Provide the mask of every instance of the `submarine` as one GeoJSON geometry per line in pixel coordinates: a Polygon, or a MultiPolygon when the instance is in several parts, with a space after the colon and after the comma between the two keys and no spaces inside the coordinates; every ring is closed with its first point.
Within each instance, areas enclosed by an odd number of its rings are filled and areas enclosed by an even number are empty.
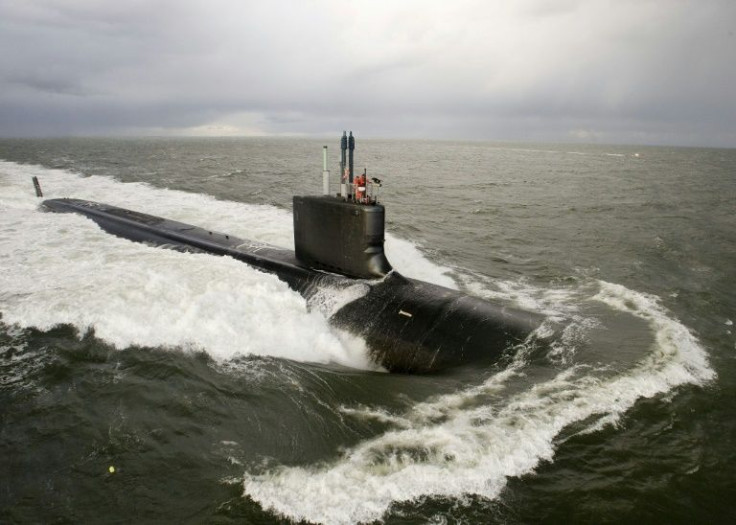
{"type": "Polygon", "coordinates": [[[468,364],[495,361],[516,344],[523,342],[543,321],[542,315],[474,297],[445,287],[405,277],[392,268],[384,252],[385,208],[376,198],[381,180],[354,173],[355,137],[342,134],[339,192],[331,192],[330,174],[327,165],[327,146],[323,147],[323,182],[322,195],[293,196],[294,251],[243,239],[188,224],[102,203],[70,198],[44,200],[42,206],[48,211],[80,214],[93,220],[106,232],[129,240],[182,251],[232,257],[260,270],[274,274],[308,300],[326,290],[356,287],[358,297],[339,308],[329,318],[330,324],[363,338],[374,361],[390,372],[407,373],[427,373],[468,364]]]}

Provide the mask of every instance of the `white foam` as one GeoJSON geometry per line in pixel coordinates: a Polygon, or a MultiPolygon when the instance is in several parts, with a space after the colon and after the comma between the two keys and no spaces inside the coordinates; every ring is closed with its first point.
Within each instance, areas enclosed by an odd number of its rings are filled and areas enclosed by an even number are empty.
{"type": "Polygon", "coordinates": [[[387,234],[385,238],[385,252],[394,269],[405,276],[453,289],[458,289],[456,282],[451,276],[452,269],[435,263],[426,258],[415,243],[387,234]]]}
{"type": "Polygon", "coordinates": [[[338,288],[325,285],[318,288],[308,301],[310,309],[316,310],[322,313],[328,319],[344,306],[349,303],[361,297],[365,296],[370,289],[368,285],[362,282],[361,282],[338,288]]]}
{"type": "Polygon", "coordinates": [[[75,214],[41,213],[29,178],[39,175],[46,197],[70,196],[98,200],[200,224],[273,244],[288,245],[290,214],[267,206],[252,206],[219,201],[207,196],[154,188],[141,183],[126,184],[104,177],[81,177],[68,172],[0,161],[0,210],[0,307],[4,323],[47,330],[59,324],[71,324],[83,333],[93,328],[96,336],[119,348],[142,346],[188,348],[205,351],[219,362],[243,355],[265,355],[319,363],[335,363],[357,368],[374,369],[363,341],[331,328],[320,311],[309,311],[304,299],[275,277],[231,259],[157,249],[104,234],[92,221],[75,214]]]}
{"type": "Polygon", "coordinates": [[[579,345],[586,341],[586,334],[592,329],[600,325],[599,320],[592,318],[588,318],[576,315],[565,325],[560,334],[558,339],[551,342],[548,357],[553,364],[560,365],[567,365],[571,364],[579,345]]]}
{"type": "Polygon", "coordinates": [[[675,379],[673,385],[685,383],[699,383],[711,380],[715,377],[715,372],[710,368],[706,353],[689,330],[676,319],[672,318],[666,310],[660,305],[657,297],[628,289],[621,285],[600,281],[601,291],[593,298],[618,310],[632,314],[648,322],[655,335],[656,344],[649,356],[646,364],[653,368],[666,370],[666,376],[675,379]]]}
{"type": "Polygon", "coordinates": [[[585,299],[586,295],[589,291],[586,286],[578,284],[574,287],[558,288],[551,287],[541,288],[531,285],[525,278],[514,281],[508,280],[493,280],[480,275],[465,275],[460,276],[464,290],[471,294],[487,300],[496,300],[514,304],[517,307],[524,310],[537,312],[555,320],[561,320],[569,318],[577,313],[580,301],[585,299]]]}
{"type": "Polygon", "coordinates": [[[536,384],[522,392],[504,398],[499,395],[516,375],[523,373],[525,354],[523,349],[509,368],[478,386],[422,403],[401,414],[392,414],[380,409],[365,407],[344,410],[346,414],[380,420],[393,428],[344,452],[339,459],[327,464],[302,467],[281,467],[258,475],[245,473],[244,492],[265,508],[292,519],[326,523],[350,523],[380,519],[392,504],[432,495],[459,498],[471,493],[494,499],[505,486],[507,478],[531,473],[542,461],[553,460],[556,436],[566,427],[574,422],[589,421],[584,432],[591,432],[612,424],[639,399],[666,393],[681,384],[701,384],[714,378],[705,352],[688,330],[662,308],[654,297],[629,290],[622,286],[601,282],[593,299],[647,321],[653,331],[652,348],[635,367],[616,375],[591,373],[590,367],[573,366],[557,374],[553,379],[536,384]]]}

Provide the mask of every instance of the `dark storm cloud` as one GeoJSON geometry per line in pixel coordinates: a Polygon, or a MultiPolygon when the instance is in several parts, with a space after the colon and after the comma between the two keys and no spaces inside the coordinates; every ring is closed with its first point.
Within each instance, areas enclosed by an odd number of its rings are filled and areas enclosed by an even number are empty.
{"type": "Polygon", "coordinates": [[[731,1],[545,1],[495,2],[481,1],[308,2],[186,1],[0,0],[0,123],[0,135],[117,134],[322,134],[350,127],[373,136],[694,144],[736,146],[736,99],[731,92],[736,82],[736,5],[731,1]]]}

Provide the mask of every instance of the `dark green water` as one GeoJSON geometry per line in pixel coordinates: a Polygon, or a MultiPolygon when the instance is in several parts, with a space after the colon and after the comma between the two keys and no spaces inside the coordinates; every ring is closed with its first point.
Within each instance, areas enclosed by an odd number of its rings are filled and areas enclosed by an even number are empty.
{"type": "MultiPolygon", "coordinates": [[[[550,319],[535,337],[492,366],[471,366],[427,376],[390,375],[376,369],[360,340],[329,325],[328,313],[348,299],[328,289],[310,306],[278,280],[232,260],[152,248],[106,235],[86,218],[40,212],[30,179],[38,175],[48,197],[76,197],[111,203],[281,246],[291,245],[291,195],[320,192],[322,141],[289,139],[62,139],[0,140],[0,523],[272,523],[276,522],[495,523],[731,523],[736,517],[736,352],[736,150],[358,140],[356,166],[385,181],[380,198],[387,207],[388,257],[403,274],[459,288],[484,298],[541,312],[550,319]]],[[[335,174],[338,140],[329,143],[335,174]]]]}

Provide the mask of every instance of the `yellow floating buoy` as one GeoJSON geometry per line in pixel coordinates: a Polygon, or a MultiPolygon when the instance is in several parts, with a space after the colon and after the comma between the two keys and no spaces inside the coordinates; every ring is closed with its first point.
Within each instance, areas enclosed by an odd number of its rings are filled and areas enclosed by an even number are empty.
{"type": "Polygon", "coordinates": [[[116,473],[115,472],[115,467],[113,466],[109,466],[108,470],[110,474],[116,473]]]}

